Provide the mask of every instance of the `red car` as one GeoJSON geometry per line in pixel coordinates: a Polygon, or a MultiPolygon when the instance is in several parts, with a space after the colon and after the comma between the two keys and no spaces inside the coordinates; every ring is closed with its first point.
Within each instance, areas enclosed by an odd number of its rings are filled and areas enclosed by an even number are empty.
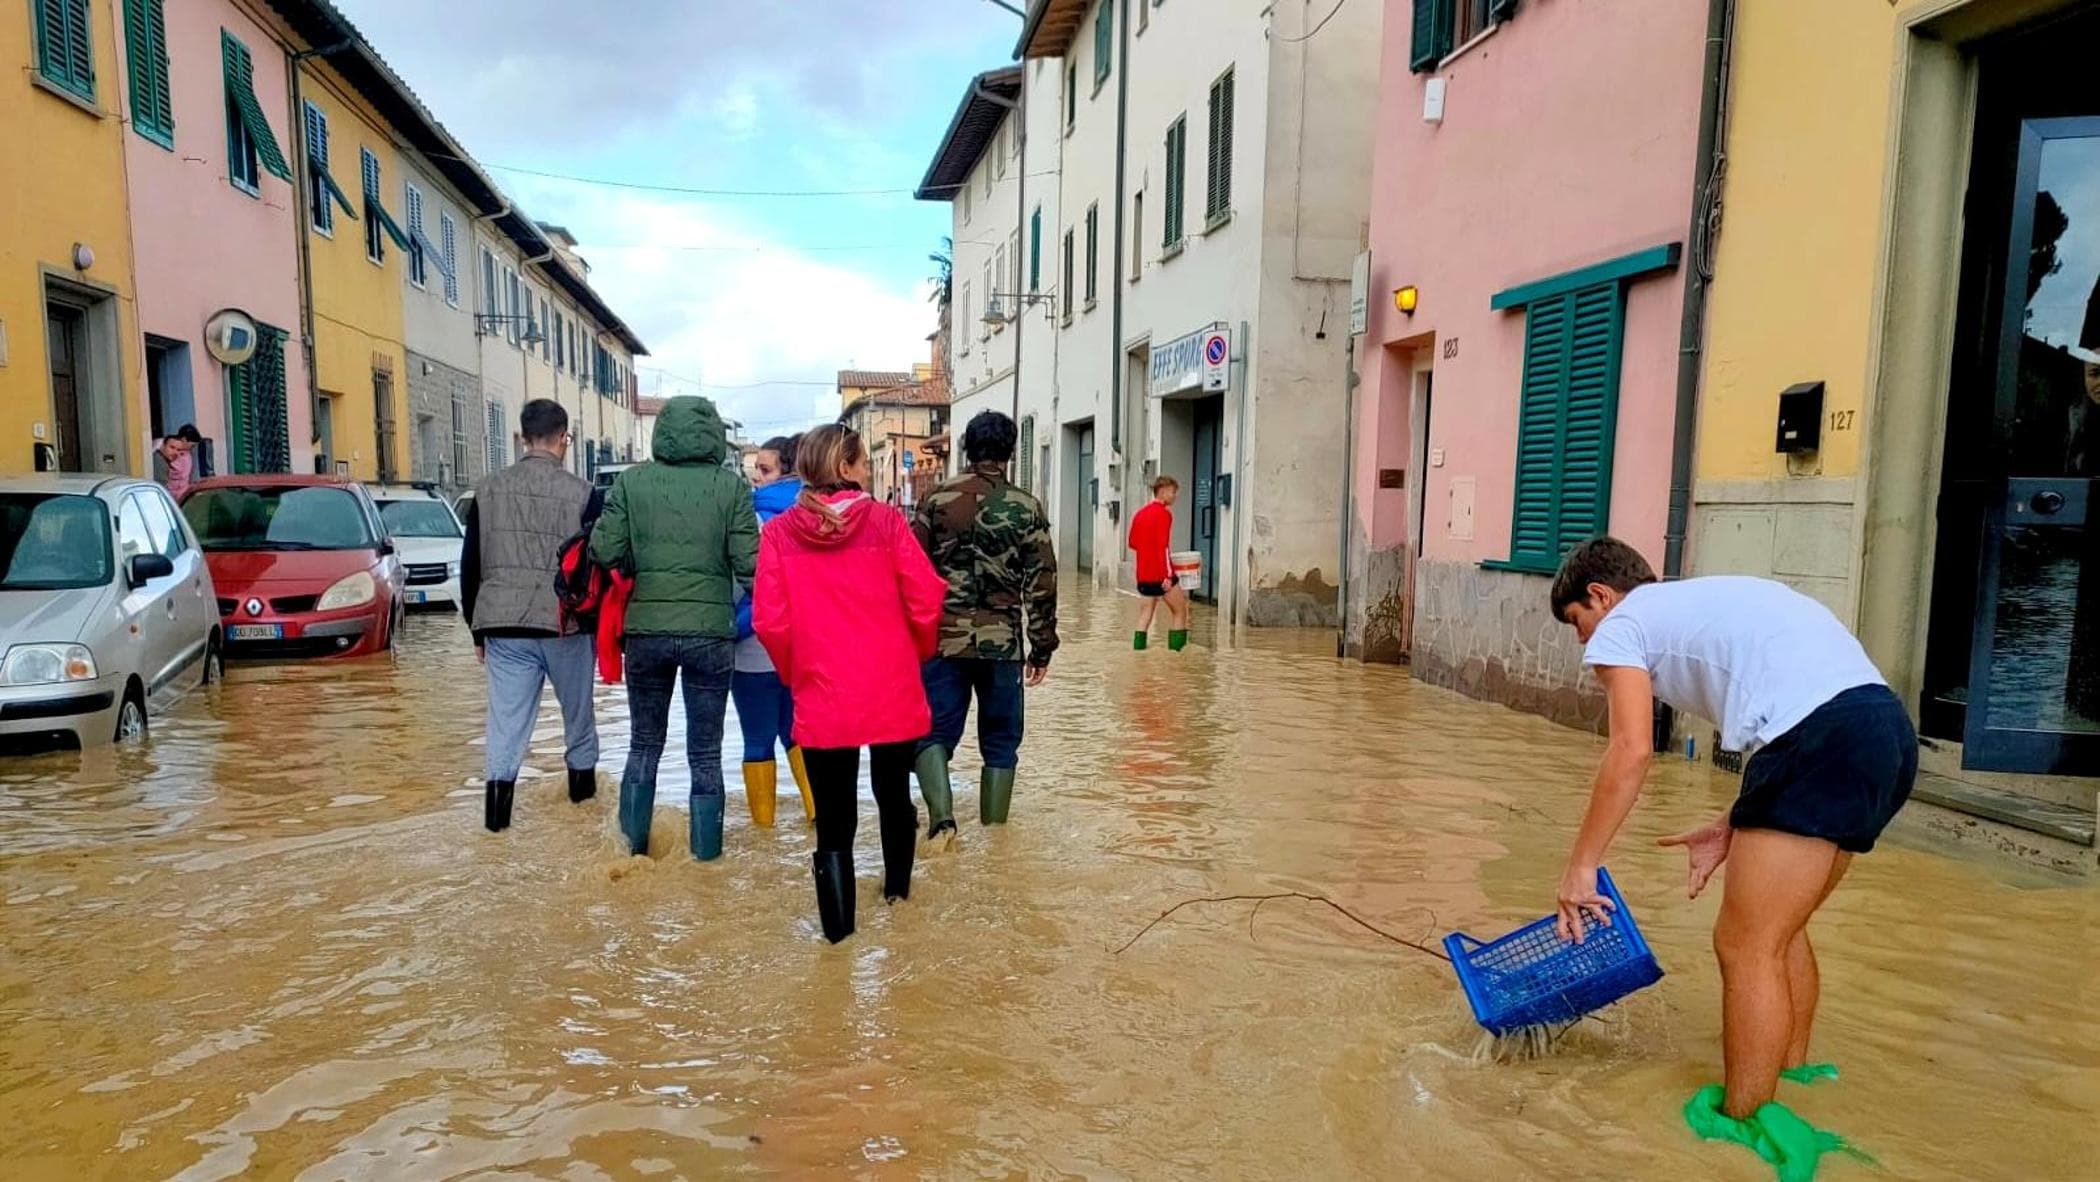
{"type": "Polygon", "coordinates": [[[405,602],[403,568],[374,504],[361,484],[325,476],[253,475],[212,478],[195,483],[185,496],[181,508],[199,540],[214,581],[228,657],[356,657],[390,649],[399,633],[405,602]]]}

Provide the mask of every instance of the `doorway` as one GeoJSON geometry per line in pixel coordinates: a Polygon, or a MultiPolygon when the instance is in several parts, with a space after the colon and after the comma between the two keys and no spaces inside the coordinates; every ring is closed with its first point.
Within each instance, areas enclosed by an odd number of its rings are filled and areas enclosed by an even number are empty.
{"type": "Polygon", "coordinates": [[[1065,484],[1067,491],[1063,499],[1065,511],[1071,523],[1075,566],[1080,572],[1091,574],[1094,569],[1094,535],[1099,483],[1095,467],[1095,431],[1091,419],[1066,426],[1069,443],[1068,451],[1073,457],[1073,465],[1065,484]]]}
{"type": "Polygon", "coordinates": [[[315,474],[326,475],[333,473],[335,469],[335,451],[333,439],[333,424],[336,396],[325,393],[316,400],[314,433],[315,441],[315,474]]]}
{"type": "Polygon", "coordinates": [[[392,380],[389,374],[374,370],[373,381],[377,469],[378,481],[383,484],[394,482],[397,478],[395,429],[392,380]]]}
{"type": "Polygon", "coordinates": [[[2100,17],[2088,15],[1980,48],[1976,136],[1963,243],[1963,279],[1950,391],[1921,721],[1925,734],[1962,743],[1963,766],[1980,771],[2100,775],[2100,438],[2100,95],[2090,87],[2089,64],[2100,51],[2100,17]]]}
{"type": "Polygon", "coordinates": [[[1202,557],[1201,583],[1191,597],[1211,604],[1216,602],[1218,590],[1218,542],[1221,494],[1224,399],[1222,394],[1193,400],[1190,522],[1190,548],[1202,557]]]}
{"type": "Polygon", "coordinates": [[[52,394],[52,434],[57,450],[59,471],[86,472],[95,470],[87,461],[88,424],[83,420],[83,408],[89,380],[86,317],[83,311],[64,304],[54,303],[49,306],[47,323],[50,385],[52,394]]]}

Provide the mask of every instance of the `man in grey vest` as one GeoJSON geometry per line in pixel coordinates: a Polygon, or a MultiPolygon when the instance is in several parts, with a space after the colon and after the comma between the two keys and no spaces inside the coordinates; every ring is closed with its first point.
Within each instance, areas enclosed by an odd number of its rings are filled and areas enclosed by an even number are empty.
{"type": "Polygon", "coordinates": [[[594,636],[560,608],[555,588],[560,548],[586,528],[595,514],[593,486],[564,469],[570,436],[568,413],[555,401],[535,398],[523,407],[519,429],[528,450],[518,462],[481,480],[468,509],[461,575],[462,602],[488,683],[486,752],[485,825],[494,833],[510,826],[515,786],[538,713],[543,687],[551,681],[564,718],[569,799],[579,804],[595,795],[598,742],[592,698],[595,669],[594,636]]]}

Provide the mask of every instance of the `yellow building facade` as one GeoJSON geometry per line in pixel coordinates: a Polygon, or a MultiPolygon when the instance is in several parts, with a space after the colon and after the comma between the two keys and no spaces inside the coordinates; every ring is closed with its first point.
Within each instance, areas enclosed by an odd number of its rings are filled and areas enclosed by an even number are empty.
{"type": "Polygon", "coordinates": [[[139,390],[143,353],[137,328],[119,85],[118,28],[111,0],[59,0],[12,10],[0,23],[0,121],[9,150],[0,156],[0,473],[50,469],[142,473],[148,445],[139,390]]]}
{"type": "MultiPolygon", "coordinates": [[[[302,64],[303,140],[326,145],[325,166],[332,190],[311,196],[308,235],[317,398],[315,421],[317,466],[364,480],[406,479],[409,472],[409,424],[402,268],[410,257],[397,204],[403,175],[400,157],[383,119],[342,79],[319,61],[302,64]]],[[[307,168],[318,174],[322,161],[317,152],[307,168]]]]}
{"type": "Polygon", "coordinates": [[[1694,574],[1747,573],[1780,578],[1826,603],[1852,628],[1919,718],[1921,733],[1959,752],[1962,769],[2033,774],[2100,773],[2100,557],[2088,562],[2083,536],[2100,537],[2100,492],[2086,523],[2086,495],[2100,476],[2100,447],[2083,446],[2088,415],[2100,440],[2100,94],[2089,65],[2100,52],[2100,4],[2090,0],[1896,0],[1892,3],[1765,0],[1736,6],[1725,122],[1727,163],[1714,242],[1698,418],[1692,547],[1694,574]],[[1799,393],[1794,435],[1782,437],[1781,394],[1799,393]]]}

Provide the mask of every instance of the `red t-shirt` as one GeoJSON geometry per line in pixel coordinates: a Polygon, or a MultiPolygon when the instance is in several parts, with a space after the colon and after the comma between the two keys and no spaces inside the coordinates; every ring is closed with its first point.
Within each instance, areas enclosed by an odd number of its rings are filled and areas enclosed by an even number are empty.
{"type": "Polygon", "coordinates": [[[1165,583],[1171,576],[1169,557],[1173,519],[1171,510],[1155,499],[1136,512],[1132,518],[1129,529],[1129,548],[1136,552],[1136,581],[1140,583],[1165,583]]]}

